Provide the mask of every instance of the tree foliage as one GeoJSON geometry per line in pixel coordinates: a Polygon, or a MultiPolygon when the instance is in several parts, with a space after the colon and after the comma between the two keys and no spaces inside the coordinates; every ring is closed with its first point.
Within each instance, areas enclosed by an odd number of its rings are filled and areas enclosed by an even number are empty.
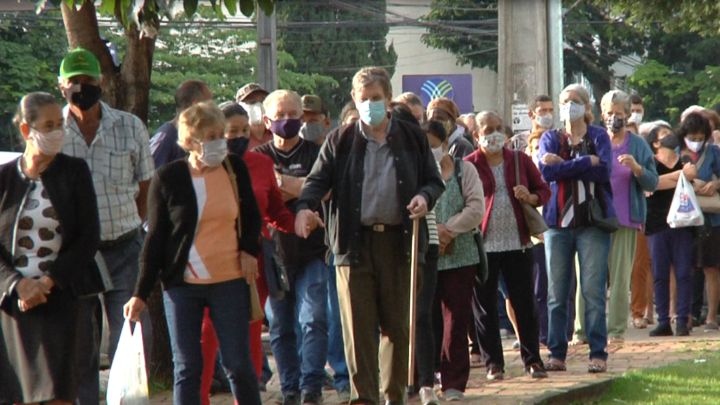
{"type": "MultiPolygon", "coordinates": [[[[302,0],[287,0],[277,3],[277,22],[321,22],[328,23],[326,27],[290,28],[278,32],[278,49],[287,52],[296,62],[296,71],[310,75],[326,75],[333,78],[334,82],[324,81],[318,83],[315,94],[321,97],[328,106],[332,116],[336,116],[347,101],[351,100],[352,77],[359,68],[370,66],[378,66],[386,68],[392,76],[397,60],[397,55],[392,44],[386,47],[386,38],[389,29],[385,24],[385,12],[386,6],[384,0],[372,0],[357,2],[330,1],[323,3],[308,3],[302,0]]],[[[288,83],[290,88],[296,87],[292,83],[288,83]]]]}

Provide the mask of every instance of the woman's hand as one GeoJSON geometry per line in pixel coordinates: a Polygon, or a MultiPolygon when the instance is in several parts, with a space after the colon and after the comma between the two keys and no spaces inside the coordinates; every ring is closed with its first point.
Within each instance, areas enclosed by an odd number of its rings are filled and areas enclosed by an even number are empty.
{"type": "Polygon", "coordinates": [[[600,164],[600,162],[601,162],[599,157],[595,155],[589,155],[591,159],[591,164],[592,166],[596,166],[600,164]]]}
{"type": "Polygon", "coordinates": [[[542,158],[541,160],[543,164],[547,165],[551,165],[558,164],[564,162],[564,159],[563,159],[557,155],[552,153],[546,153],[542,158]]]}
{"type": "Polygon", "coordinates": [[[146,303],[141,299],[137,297],[133,297],[123,306],[124,314],[125,318],[135,322],[140,322],[140,317],[142,313],[146,307],[146,303]]]}
{"type": "Polygon", "coordinates": [[[455,237],[455,235],[446,228],[444,224],[437,224],[439,241],[440,241],[440,251],[444,251],[447,246],[452,242],[455,237]]]}
{"type": "Polygon", "coordinates": [[[695,191],[697,193],[704,196],[711,196],[717,192],[720,187],[719,181],[715,180],[707,183],[699,187],[699,191],[695,191]]]}
{"type": "Polygon", "coordinates": [[[28,278],[22,278],[16,285],[15,290],[17,291],[19,299],[19,309],[24,312],[47,302],[46,296],[50,294],[50,288],[48,288],[39,280],[28,278]]]}
{"type": "Polygon", "coordinates": [[[637,162],[633,156],[629,154],[623,154],[618,157],[618,162],[622,165],[628,168],[632,171],[634,175],[638,176],[642,174],[643,168],[637,162]]]}
{"type": "Polygon", "coordinates": [[[693,164],[689,163],[685,163],[683,166],[682,171],[686,178],[691,181],[695,180],[697,177],[697,167],[693,164]]]}
{"type": "Polygon", "coordinates": [[[246,281],[248,285],[252,284],[258,277],[258,270],[257,259],[251,255],[241,250],[240,255],[240,261],[242,276],[246,281]]]}
{"type": "Polygon", "coordinates": [[[530,193],[526,186],[522,185],[519,185],[512,188],[517,199],[531,205],[536,205],[539,201],[538,196],[530,193]]]}

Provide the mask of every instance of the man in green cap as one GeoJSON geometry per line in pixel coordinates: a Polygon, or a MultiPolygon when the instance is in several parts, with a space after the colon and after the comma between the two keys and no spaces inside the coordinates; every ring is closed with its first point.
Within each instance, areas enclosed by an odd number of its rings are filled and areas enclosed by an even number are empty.
{"type": "MultiPolygon", "coordinates": [[[[59,86],[68,103],[64,110],[65,123],[63,153],[86,160],[91,170],[98,202],[101,230],[101,242],[97,259],[99,268],[106,268],[112,280],[113,288],[104,293],[104,304],[109,323],[110,334],[108,356],[112,362],[123,324],[123,306],[132,296],[137,278],[141,242],[140,226],[146,214],[146,198],[150,180],[154,172],[154,163],[150,152],[147,129],[141,120],[132,114],[114,109],[102,102],[102,78],[100,65],[96,57],[88,50],[77,48],[65,55],[60,67],[59,86]]],[[[96,312],[99,302],[97,297],[82,299],[80,314],[81,326],[79,340],[78,377],[79,405],[99,404],[99,342],[97,338],[96,312]]],[[[149,358],[152,332],[149,317],[142,319],[146,358],[149,358]]]]}
{"type": "Polygon", "coordinates": [[[329,117],[327,108],[320,97],[313,95],[304,95],[302,99],[303,119],[304,123],[301,129],[301,136],[306,140],[316,143],[321,146],[324,142],[326,132],[330,127],[331,122],[329,117]]]}

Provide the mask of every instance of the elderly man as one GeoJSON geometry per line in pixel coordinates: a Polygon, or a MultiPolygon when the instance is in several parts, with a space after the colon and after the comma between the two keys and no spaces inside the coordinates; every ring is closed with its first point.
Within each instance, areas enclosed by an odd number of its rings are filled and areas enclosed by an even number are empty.
{"type": "Polygon", "coordinates": [[[160,168],[166,164],[178,159],[184,158],[188,154],[177,144],[178,138],[178,132],[176,124],[178,116],[186,109],[200,102],[212,100],[213,95],[206,83],[200,80],[186,80],[177,87],[174,97],[176,108],[176,117],[171,121],[164,123],[150,140],[149,144],[156,168],[160,168]]]}
{"type": "MultiPolygon", "coordinates": [[[[328,332],[327,311],[328,291],[327,286],[329,270],[325,262],[327,252],[324,229],[315,229],[306,240],[295,235],[272,231],[279,250],[280,264],[286,268],[291,289],[281,301],[271,296],[269,300],[273,315],[270,324],[271,346],[276,361],[285,405],[306,404],[317,404],[322,402],[322,390],[328,346],[328,332]],[[296,329],[302,334],[298,338],[296,329]]],[[[269,94],[264,103],[266,113],[264,120],[267,129],[273,133],[273,141],[258,147],[255,151],[269,156],[274,162],[277,180],[288,208],[294,212],[304,179],[310,172],[318,156],[320,148],[317,144],[305,140],[299,136],[302,113],[301,99],[295,92],[280,90],[269,94]]]]}
{"type": "Polygon", "coordinates": [[[475,151],[475,149],[470,141],[465,138],[465,128],[457,124],[457,120],[460,114],[457,105],[451,100],[447,98],[436,98],[429,103],[427,109],[427,117],[429,121],[437,121],[443,124],[448,135],[447,140],[447,153],[453,157],[461,159],[475,151]]]}
{"type": "MultiPolygon", "coordinates": [[[[102,79],[99,62],[91,52],[78,47],[66,55],[60,66],[59,88],[68,102],[64,112],[65,118],[63,153],[86,160],[91,170],[97,198],[101,230],[100,257],[100,267],[106,267],[111,277],[114,288],[104,293],[104,303],[110,329],[108,356],[112,362],[123,324],[123,305],[132,297],[138,274],[139,255],[142,241],[140,233],[140,225],[146,214],[146,200],[150,179],[154,173],[154,163],[149,149],[147,129],[139,118],[131,114],[111,108],[100,100],[102,79]]],[[[82,326],[79,338],[80,351],[78,360],[79,404],[99,404],[99,343],[97,339],[96,311],[99,301],[96,296],[82,300],[80,317],[82,326]]],[[[145,315],[142,320],[146,357],[149,358],[152,332],[149,316],[145,315]]]]}
{"type": "Polygon", "coordinates": [[[320,97],[313,95],[304,95],[302,98],[303,117],[304,123],[301,129],[301,136],[306,140],[322,145],[325,139],[326,132],[330,127],[331,123],[327,108],[320,97]]]}
{"type": "MultiPolygon", "coordinates": [[[[297,207],[296,232],[303,237],[309,237],[308,224],[324,197],[332,190],[328,213],[328,233],[337,268],[337,283],[344,335],[346,355],[352,383],[351,403],[377,404],[379,387],[377,371],[380,367],[385,396],[388,404],[405,403],[408,368],[410,266],[413,220],[423,218],[445,189],[426,137],[418,127],[393,118],[386,112],[392,98],[389,73],[382,68],[363,68],[354,76],[352,96],[360,115],[360,122],[346,125],[332,132],[323,146],[319,159],[305,182],[297,207]],[[378,344],[380,344],[380,364],[378,368],[378,344]],[[376,338],[379,325],[382,339],[376,338]]],[[[421,266],[427,247],[427,227],[424,218],[420,223],[418,256],[421,266]]]]}

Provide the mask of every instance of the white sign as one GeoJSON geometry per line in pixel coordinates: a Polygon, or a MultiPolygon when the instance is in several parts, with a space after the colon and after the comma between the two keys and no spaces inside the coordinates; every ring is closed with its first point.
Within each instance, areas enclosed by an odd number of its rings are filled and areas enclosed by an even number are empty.
{"type": "Polygon", "coordinates": [[[529,110],[527,104],[512,104],[512,129],[514,133],[532,130],[532,121],[528,115],[529,110]]]}

